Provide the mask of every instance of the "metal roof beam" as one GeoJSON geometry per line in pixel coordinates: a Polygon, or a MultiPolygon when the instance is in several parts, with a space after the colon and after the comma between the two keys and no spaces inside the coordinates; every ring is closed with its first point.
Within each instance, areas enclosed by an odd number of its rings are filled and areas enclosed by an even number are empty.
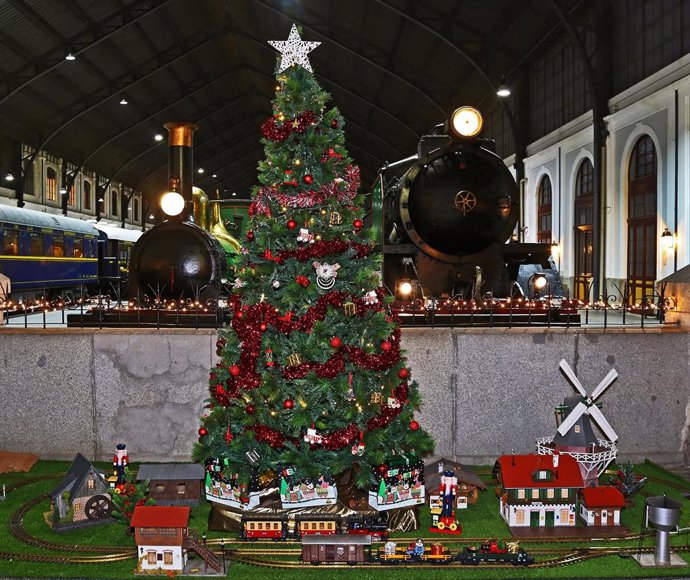
{"type": "MultiPolygon", "coordinates": [[[[64,58],[65,42],[76,56],[108,39],[131,24],[138,21],[172,1],[173,0],[134,0],[119,12],[104,21],[68,40],[63,40],[58,48],[53,47],[33,60],[30,71],[21,71],[4,80],[3,84],[7,87],[7,91],[0,100],[0,106],[9,98],[28,85],[52,71],[65,62],[64,58]],[[117,24],[110,22],[117,19],[117,24]],[[55,55],[59,50],[59,56],[55,55]]],[[[26,57],[26,52],[22,56],[26,57]]]]}

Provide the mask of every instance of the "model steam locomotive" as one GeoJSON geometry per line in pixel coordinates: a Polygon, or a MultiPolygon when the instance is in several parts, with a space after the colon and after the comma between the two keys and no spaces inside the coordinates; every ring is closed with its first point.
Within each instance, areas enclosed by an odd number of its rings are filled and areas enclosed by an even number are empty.
{"type": "Polygon", "coordinates": [[[463,298],[531,296],[527,280],[538,271],[546,276],[551,296],[562,296],[561,285],[551,259],[549,244],[505,243],[514,235],[520,209],[519,190],[512,175],[501,159],[493,151],[493,142],[479,137],[482,125],[481,114],[471,107],[461,107],[455,111],[449,122],[436,128],[435,133],[421,137],[416,155],[387,165],[380,170],[380,179],[374,189],[374,197],[381,196],[383,203],[383,220],[382,241],[384,257],[384,281],[389,290],[400,297],[419,287],[418,297],[426,296],[463,298]]]}

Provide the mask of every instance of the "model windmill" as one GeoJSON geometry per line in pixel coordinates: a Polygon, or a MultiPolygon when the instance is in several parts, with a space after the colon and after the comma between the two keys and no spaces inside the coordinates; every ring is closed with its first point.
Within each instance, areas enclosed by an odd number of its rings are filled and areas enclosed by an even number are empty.
{"type": "Polygon", "coordinates": [[[579,395],[566,397],[564,403],[555,409],[560,419],[556,434],[552,437],[537,440],[537,450],[539,454],[565,453],[570,455],[577,460],[586,486],[597,485],[598,477],[615,458],[617,453],[615,441],[619,438],[600,410],[597,401],[617,377],[617,372],[613,368],[603,379],[590,395],[586,391],[566,361],[562,359],[559,366],[579,395]],[[607,439],[597,438],[592,425],[593,420],[607,439]]]}

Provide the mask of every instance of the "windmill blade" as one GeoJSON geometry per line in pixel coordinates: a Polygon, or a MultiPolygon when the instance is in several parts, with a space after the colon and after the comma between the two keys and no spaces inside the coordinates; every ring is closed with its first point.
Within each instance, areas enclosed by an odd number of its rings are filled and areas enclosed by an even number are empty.
{"type": "Polygon", "coordinates": [[[571,412],[564,420],[558,428],[558,432],[561,436],[565,436],[570,429],[579,419],[582,415],[588,411],[588,407],[583,403],[579,402],[571,412]]]}
{"type": "Polygon", "coordinates": [[[593,401],[596,400],[617,377],[619,375],[615,369],[611,369],[609,372],[594,390],[592,393],[591,397],[593,401]]]}
{"type": "Polygon", "coordinates": [[[602,431],[610,441],[615,442],[618,438],[616,433],[608,422],[605,418],[603,414],[597,406],[593,405],[589,407],[589,412],[590,416],[594,419],[602,431]]]}
{"type": "Polygon", "coordinates": [[[562,359],[559,364],[560,367],[573,385],[576,389],[582,396],[586,398],[588,396],[586,392],[579,381],[569,365],[568,364],[565,359],[562,359]]]}

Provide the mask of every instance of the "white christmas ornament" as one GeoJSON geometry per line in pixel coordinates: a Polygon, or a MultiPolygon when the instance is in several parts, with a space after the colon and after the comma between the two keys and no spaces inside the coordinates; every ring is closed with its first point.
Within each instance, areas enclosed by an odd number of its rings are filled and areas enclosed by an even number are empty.
{"type": "Polygon", "coordinates": [[[274,280],[272,283],[272,285],[274,289],[278,289],[280,286],[280,281],[278,280],[274,280]]]}
{"type": "Polygon", "coordinates": [[[377,303],[378,301],[376,291],[373,290],[368,292],[367,293],[364,298],[365,303],[368,305],[372,305],[377,303]]]}
{"type": "Polygon", "coordinates": [[[296,26],[293,22],[293,24],[287,41],[268,41],[268,43],[279,51],[282,55],[281,61],[278,69],[278,73],[282,72],[293,64],[298,64],[310,72],[313,72],[307,55],[310,51],[319,46],[322,42],[306,41],[302,41],[296,26]]]}
{"type": "Polygon", "coordinates": [[[309,230],[305,228],[300,228],[299,233],[296,239],[299,242],[310,243],[314,243],[314,235],[309,233],[309,230]]]}
{"type": "Polygon", "coordinates": [[[337,275],[337,271],[341,266],[337,263],[332,265],[325,263],[313,262],[313,266],[316,270],[318,287],[323,290],[329,290],[334,286],[337,275]]]}

